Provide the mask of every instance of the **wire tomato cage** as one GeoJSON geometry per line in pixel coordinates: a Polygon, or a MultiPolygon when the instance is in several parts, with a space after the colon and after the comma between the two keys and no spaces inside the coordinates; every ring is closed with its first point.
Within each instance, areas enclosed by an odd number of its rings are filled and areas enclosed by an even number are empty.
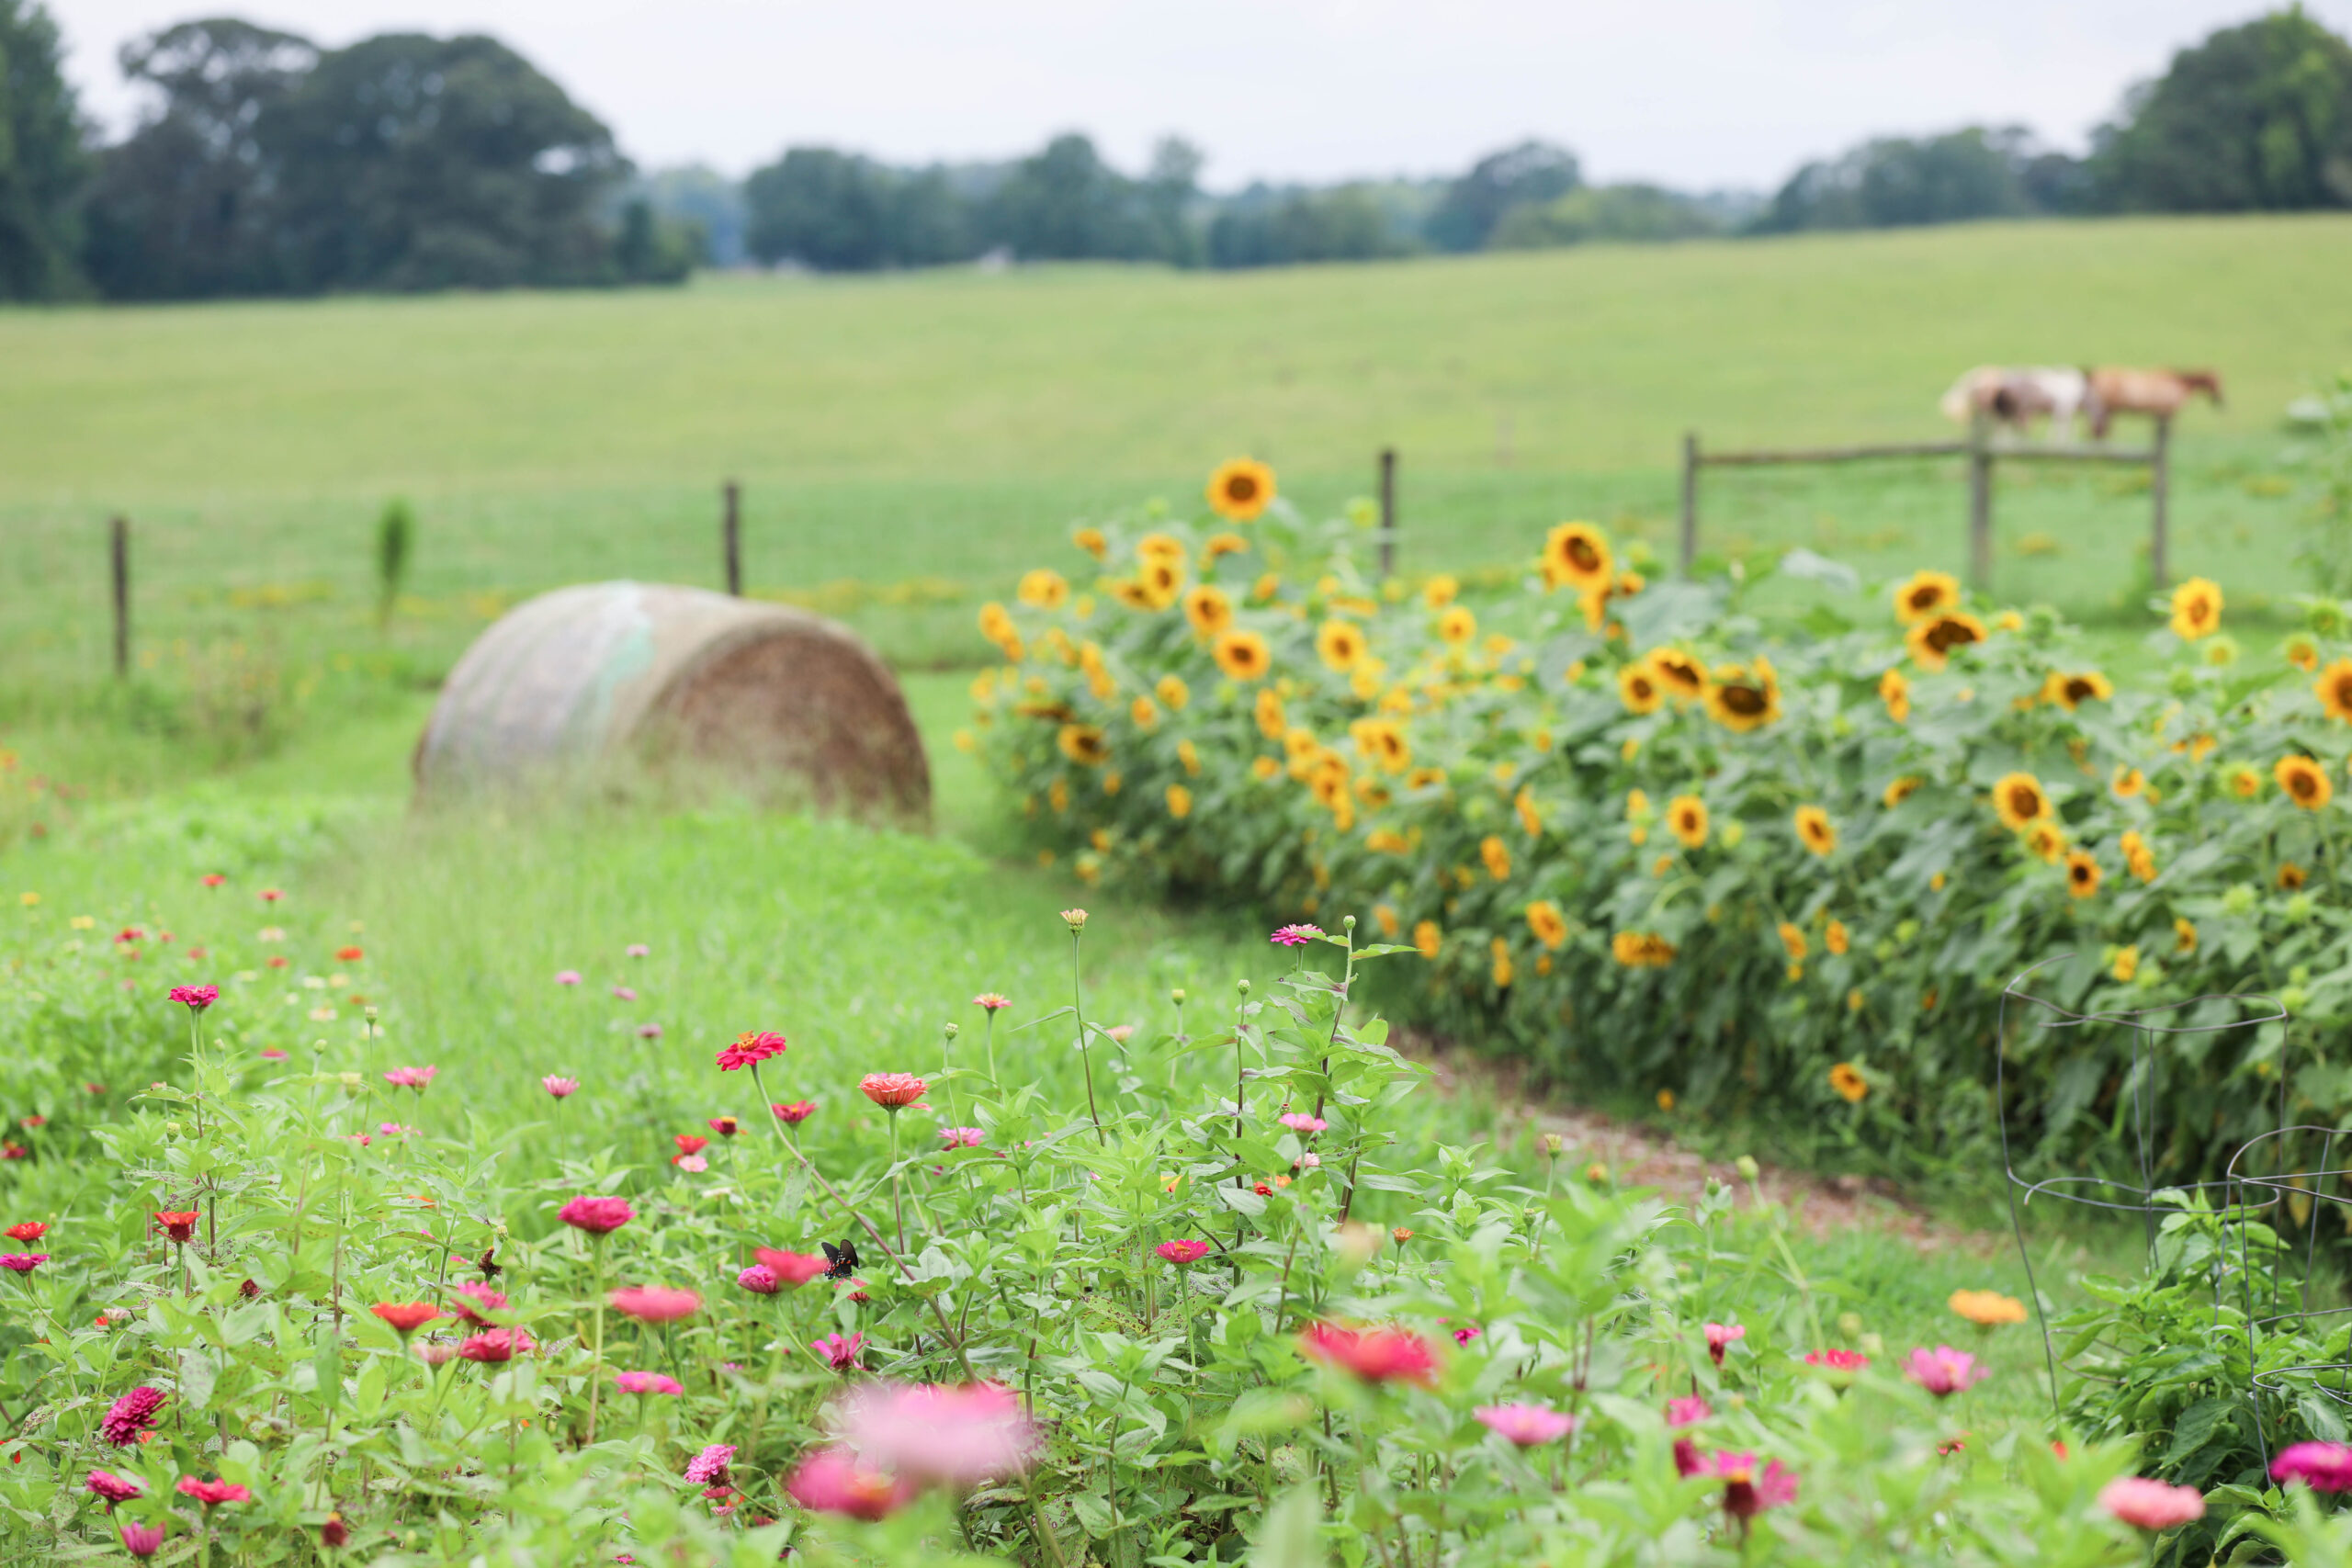
{"type": "Polygon", "coordinates": [[[2261,1395],[2288,1404],[2309,1391],[2352,1410],[2352,1360],[2261,1364],[2261,1341],[2321,1319],[2352,1314],[2352,1305],[2314,1309],[2309,1304],[2318,1232],[2320,1205],[2336,1205],[2352,1225],[2352,1128],[2290,1123],[2290,1073],[2278,1071],[2277,1124],[2237,1146],[2217,1179],[2159,1182],[2155,1177],[2158,1039],[2238,1033],[2290,1021],[2290,1015],[2274,996],[2258,992],[2211,993],[2141,1009],[2079,1011],[2027,988],[2037,974],[2076,955],[2063,953],[2020,972],[2001,992],[1996,1043],[1996,1103],[2009,1214],[2043,1344],[2054,1412],[2060,1408],[2059,1371],[2090,1381],[2116,1382],[2060,1358],[2023,1228],[2024,1211],[2038,1198],[2143,1219],[2150,1269],[2157,1267],[2160,1219],[2204,1213],[2222,1238],[2204,1269],[2211,1284],[2216,1326],[2220,1325],[2226,1291],[2233,1293],[2245,1325],[2249,1403],[2267,1470],[2272,1445],[2261,1395]],[[2137,1176],[2072,1173],[2030,1179],[2018,1171],[2005,1087],[2012,1039],[2012,1003],[2032,1014],[2029,1027],[2052,1031],[2123,1031],[2129,1036],[2130,1062],[2119,1089],[2128,1106],[2129,1150],[2137,1176]],[[2295,1249],[2268,1218],[2283,1209],[2303,1230],[2300,1275],[2290,1296],[2284,1276],[2295,1249]],[[2321,1153],[2318,1166],[2294,1169],[2292,1150],[2315,1142],[2321,1153]],[[2267,1312],[2257,1311],[2256,1277],[2266,1279],[2267,1312]]]}

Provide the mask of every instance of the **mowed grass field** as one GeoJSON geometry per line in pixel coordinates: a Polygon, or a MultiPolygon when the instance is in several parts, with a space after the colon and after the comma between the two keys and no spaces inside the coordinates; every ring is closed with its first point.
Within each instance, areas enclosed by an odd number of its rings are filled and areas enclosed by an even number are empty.
{"type": "MultiPolygon", "coordinates": [[[[2296,509],[2273,475],[2286,400],[2352,358],[2352,217],[2016,224],[1216,275],[1098,266],[951,271],[879,278],[714,277],[674,290],[0,311],[0,635],[61,680],[103,655],[106,516],[133,518],[141,625],[156,637],[310,640],[360,620],[368,592],[370,523],[389,495],[410,497],[422,515],[409,648],[443,665],[502,601],[557,583],[616,576],[717,582],[719,482],[744,482],[749,577],[760,590],[932,580],[910,605],[851,595],[841,607],[902,661],[946,665],[970,656],[970,605],[1039,560],[1066,563],[1071,522],[1154,494],[1189,502],[1215,460],[1245,450],[1269,458],[1302,504],[1327,508],[1370,489],[1380,446],[1403,454],[1403,567],[1418,572],[1516,558],[1560,516],[1589,515],[1670,552],[1680,434],[1720,446],[1918,438],[1945,433],[1935,400],[1958,371],[1979,361],[2211,364],[2228,378],[2228,407],[2196,406],[2178,430],[2175,561],[2249,598],[2290,590],[2296,509]]],[[[1963,562],[1964,497],[1957,462],[1709,474],[1702,510],[1710,547],[1737,554],[1802,542],[1871,575],[1963,562]]],[[[2010,466],[2001,472],[2002,592],[2094,616],[2120,612],[2149,509],[2136,471],[2010,466]]]]}

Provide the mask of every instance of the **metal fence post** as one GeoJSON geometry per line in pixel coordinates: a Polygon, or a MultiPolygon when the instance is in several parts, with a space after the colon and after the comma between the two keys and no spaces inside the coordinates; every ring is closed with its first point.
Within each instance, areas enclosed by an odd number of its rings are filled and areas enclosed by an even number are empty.
{"type": "Polygon", "coordinates": [[[1380,564],[1382,580],[1385,581],[1393,574],[1397,520],[1396,499],[1396,451],[1392,447],[1384,447],[1379,454],[1380,564]]]}
{"type": "Polygon", "coordinates": [[[1692,574],[1697,550],[1697,528],[1698,437],[1695,432],[1688,432],[1683,438],[1679,523],[1679,559],[1681,574],[1687,578],[1692,574]]]}
{"type": "Polygon", "coordinates": [[[724,485],[723,550],[727,592],[731,596],[741,597],[742,592],[740,516],[740,485],[731,479],[724,485]]]}
{"type": "Polygon", "coordinates": [[[113,618],[113,654],[115,671],[119,679],[128,676],[130,651],[129,525],[126,516],[116,515],[110,521],[110,546],[113,618]]]}

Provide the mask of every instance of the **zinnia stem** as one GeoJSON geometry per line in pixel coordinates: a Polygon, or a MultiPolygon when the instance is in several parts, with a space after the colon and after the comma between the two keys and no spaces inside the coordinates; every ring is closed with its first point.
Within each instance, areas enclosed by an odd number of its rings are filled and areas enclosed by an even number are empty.
{"type": "Polygon", "coordinates": [[[587,1446],[592,1446],[595,1443],[600,1394],[604,1373],[604,1343],[605,1296],[603,1282],[603,1243],[599,1240],[590,1243],[594,1267],[594,1340],[590,1409],[586,1438],[587,1446]]]}
{"type": "Polygon", "coordinates": [[[1098,1146],[1107,1146],[1107,1139],[1102,1129],[1097,1107],[1082,1011],[1082,991],[1080,957],[1082,933],[1073,929],[1072,967],[1073,980],[1073,1013],[1077,1022],[1078,1036],[1089,1100],[1090,1115],[1098,1137],[1098,1146]]]}

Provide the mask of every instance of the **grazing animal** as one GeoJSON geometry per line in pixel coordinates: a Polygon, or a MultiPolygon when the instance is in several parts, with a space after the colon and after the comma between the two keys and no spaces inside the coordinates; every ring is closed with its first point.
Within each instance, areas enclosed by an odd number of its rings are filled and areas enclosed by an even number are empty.
{"type": "Polygon", "coordinates": [[[1958,423],[1969,423],[1981,412],[2026,434],[2036,419],[2048,417],[2052,437],[2073,435],[2077,416],[2089,415],[2096,426],[2100,416],[2095,389],[2086,372],[2068,367],[2004,367],[1980,366],[1961,376],[1939,402],[1943,415],[1958,423]]]}
{"type": "Polygon", "coordinates": [[[2218,372],[2206,369],[2187,370],[2165,368],[2098,367],[2088,373],[2096,408],[2093,414],[2093,434],[2104,439],[2112,417],[2117,412],[2148,413],[2160,421],[2168,421],[2197,392],[2207,394],[2217,408],[2222,404],[2222,389],[2218,372]]]}

